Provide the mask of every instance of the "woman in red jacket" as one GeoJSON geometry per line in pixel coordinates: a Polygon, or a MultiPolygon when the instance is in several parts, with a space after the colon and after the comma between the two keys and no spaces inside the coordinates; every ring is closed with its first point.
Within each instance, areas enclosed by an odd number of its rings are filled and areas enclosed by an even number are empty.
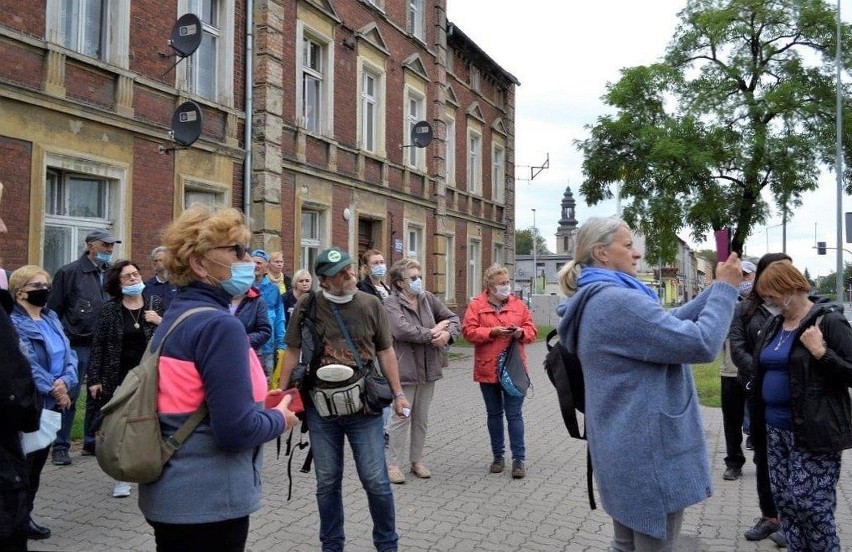
{"type": "Polygon", "coordinates": [[[512,466],[512,477],[518,479],[525,477],[524,421],[522,413],[523,397],[514,397],[503,390],[498,379],[497,361],[501,352],[516,338],[526,368],[525,344],[536,340],[537,331],[530,312],[524,302],[511,294],[508,271],[505,267],[493,265],[484,272],[484,291],[469,304],[465,314],[462,330],[464,338],[475,345],[474,364],[474,381],[479,382],[487,413],[487,421],[493,456],[493,461],[490,467],[491,473],[501,473],[504,468],[504,438],[503,417],[505,412],[513,461],[512,466]]]}

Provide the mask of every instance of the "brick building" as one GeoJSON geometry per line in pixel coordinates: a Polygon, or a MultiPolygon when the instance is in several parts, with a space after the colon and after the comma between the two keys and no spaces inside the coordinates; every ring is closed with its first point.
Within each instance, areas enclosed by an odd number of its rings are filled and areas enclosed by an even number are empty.
{"type": "Polygon", "coordinates": [[[2,249],[4,266],[13,268],[28,263],[43,265],[50,272],[81,254],[85,234],[92,228],[108,228],[123,240],[114,255],[132,258],[147,267],[146,255],[159,243],[159,231],[192,201],[241,205],[245,108],[245,0],[34,0],[26,2],[0,0],[0,179],[6,184],[2,210],[10,230],[2,249]],[[200,105],[204,126],[200,138],[189,148],[161,154],[158,146],[175,146],[168,135],[176,106],[189,99],[200,105]],[[202,41],[199,50],[176,65],[168,41],[177,18],[192,10],[202,21],[202,41]]]}
{"type": "Polygon", "coordinates": [[[256,58],[251,210],[256,241],[269,249],[283,249],[287,272],[310,266],[318,251],[330,245],[342,246],[357,255],[369,248],[380,249],[389,262],[408,255],[421,261],[426,286],[449,304],[461,306],[481,291],[482,269],[494,262],[514,263],[514,86],[520,84],[446,18],[446,0],[260,0],[255,4],[256,58]],[[435,138],[427,148],[410,147],[409,130],[422,119],[433,126],[435,138]]]}
{"type": "Polygon", "coordinates": [[[422,261],[427,288],[460,308],[481,289],[482,270],[493,262],[514,265],[514,87],[519,83],[446,18],[446,0],[35,0],[27,2],[0,1],[0,179],[6,184],[2,210],[9,229],[2,251],[6,268],[38,263],[50,271],[78,256],[90,228],[109,228],[124,241],[114,254],[141,262],[159,240],[159,231],[193,201],[238,206],[250,215],[254,246],[284,251],[286,272],[310,266],[319,249],[336,244],[356,255],[369,248],[380,249],[389,261],[412,255],[422,261]],[[162,154],[159,146],[174,146],[169,134],[173,113],[186,99],[198,103],[204,118],[203,133],[190,147],[162,154]],[[168,40],[177,17],[192,11],[202,20],[203,39],[199,50],[173,67],[168,40]],[[410,147],[410,129],[418,120],[431,123],[435,139],[425,148],[410,147]]]}

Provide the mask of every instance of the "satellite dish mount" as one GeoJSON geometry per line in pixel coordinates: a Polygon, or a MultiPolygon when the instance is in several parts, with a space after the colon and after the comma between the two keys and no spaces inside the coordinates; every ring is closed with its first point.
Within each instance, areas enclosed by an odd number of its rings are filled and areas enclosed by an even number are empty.
{"type": "Polygon", "coordinates": [[[406,145],[400,145],[400,149],[411,147],[425,148],[430,144],[433,138],[433,129],[431,125],[428,121],[418,121],[412,128],[410,135],[410,144],[406,145]]]}
{"type": "Polygon", "coordinates": [[[173,69],[180,61],[190,56],[197,50],[201,43],[203,35],[202,30],[202,24],[198,16],[193,13],[186,13],[178,19],[173,27],[168,43],[173,53],[158,52],[162,58],[176,56],[177,60],[163,74],[163,76],[173,69]]]}
{"type": "Polygon", "coordinates": [[[163,154],[179,149],[186,149],[194,143],[200,135],[203,127],[203,115],[199,105],[192,101],[187,101],[178,106],[173,115],[170,136],[180,146],[166,147],[162,145],[158,145],[158,153],[163,154]]]}

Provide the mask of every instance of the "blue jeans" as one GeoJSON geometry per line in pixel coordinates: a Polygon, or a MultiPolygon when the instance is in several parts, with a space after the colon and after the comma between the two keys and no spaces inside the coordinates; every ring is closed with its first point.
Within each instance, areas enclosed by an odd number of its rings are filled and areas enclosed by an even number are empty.
{"type": "Polygon", "coordinates": [[[398,537],[395,528],[394,497],[390,486],[385,459],[382,417],[358,415],[330,419],[322,418],[313,405],[307,405],[307,421],[309,428],[317,482],[316,496],[320,518],[320,537],[323,552],[343,552],[345,540],[342,483],[344,460],[344,436],[349,440],[359,477],[367,494],[368,504],[373,522],[373,543],[379,552],[396,552],[398,537]]]}
{"type": "MultiPolygon", "coordinates": [[[[81,391],[86,394],[87,390],[85,379],[90,356],[90,346],[71,346],[77,355],[78,361],[77,370],[78,384],[68,391],[72,406],[62,411],[62,422],[55,441],[52,446],[54,451],[61,450],[67,451],[70,447],[71,441],[71,433],[76,412],[76,403],[81,391]]],[[[94,447],[95,443],[94,434],[89,428],[97,412],[98,406],[94,400],[87,399],[86,410],[84,421],[84,445],[94,447]]]]}
{"type": "Polygon", "coordinates": [[[505,392],[499,383],[494,384],[479,383],[487,411],[487,423],[493,456],[498,457],[504,457],[504,431],[503,422],[504,408],[508,427],[510,446],[513,459],[518,460],[525,460],[524,425],[522,410],[524,397],[514,397],[505,392]]]}

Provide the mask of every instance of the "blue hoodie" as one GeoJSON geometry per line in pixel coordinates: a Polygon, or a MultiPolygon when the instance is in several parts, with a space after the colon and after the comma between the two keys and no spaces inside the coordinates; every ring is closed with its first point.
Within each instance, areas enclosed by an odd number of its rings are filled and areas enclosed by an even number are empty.
{"type": "Polygon", "coordinates": [[[713,361],[719,352],[728,330],[738,295],[737,289],[720,281],[681,308],[667,311],[642,292],[609,282],[594,282],[584,286],[557,307],[560,342],[569,350],[577,353],[584,371],[586,403],[585,421],[590,452],[603,507],[615,520],[635,531],[659,539],[666,535],[666,516],[705,499],[712,493],[712,482],[697,394],[690,367],[685,363],[713,361]]]}

